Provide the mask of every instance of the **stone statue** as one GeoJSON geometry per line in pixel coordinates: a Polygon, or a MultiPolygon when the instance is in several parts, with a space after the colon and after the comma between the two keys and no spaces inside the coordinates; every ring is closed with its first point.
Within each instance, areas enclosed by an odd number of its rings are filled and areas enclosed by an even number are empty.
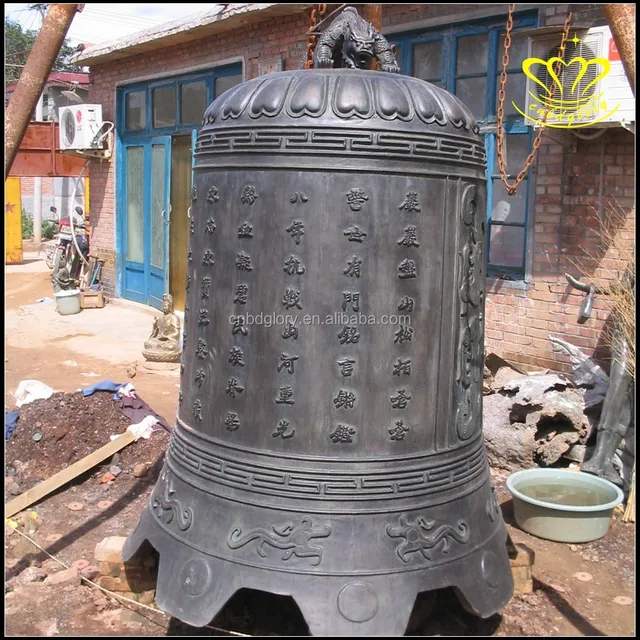
{"type": "Polygon", "coordinates": [[[348,6],[329,26],[317,40],[314,64],[315,68],[337,68],[370,69],[373,58],[377,59],[380,69],[386,72],[399,73],[400,71],[390,44],[372,25],[360,17],[356,9],[348,6]]]}
{"type": "MultiPolygon", "coordinates": [[[[631,426],[633,411],[633,394],[634,380],[628,369],[628,363],[630,356],[629,344],[617,320],[613,327],[612,357],[608,388],[604,400],[597,431],[597,437],[595,450],[591,458],[582,464],[582,471],[603,477],[617,485],[622,486],[623,482],[612,462],[614,455],[631,426]]],[[[578,314],[578,323],[584,324],[590,316],[593,304],[593,298],[596,293],[604,295],[608,294],[609,290],[596,288],[593,284],[582,283],[568,274],[564,274],[571,286],[587,294],[578,314]]],[[[628,287],[635,287],[634,278],[628,274],[624,277],[628,287]]]]}
{"type": "Polygon", "coordinates": [[[163,295],[163,316],[154,320],[152,332],[149,338],[144,344],[143,356],[149,361],[154,362],[179,362],[181,352],[180,343],[180,322],[173,310],[173,297],[169,294],[163,295]]]}

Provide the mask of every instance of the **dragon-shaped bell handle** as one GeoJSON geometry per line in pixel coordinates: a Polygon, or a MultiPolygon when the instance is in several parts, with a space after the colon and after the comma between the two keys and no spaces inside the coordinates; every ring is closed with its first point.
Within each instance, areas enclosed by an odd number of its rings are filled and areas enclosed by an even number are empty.
{"type": "Polygon", "coordinates": [[[316,46],[314,60],[314,68],[335,68],[370,69],[372,61],[376,57],[380,70],[399,74],[400,70],[390,44],[378,30],[360,16],[355,8],[347,7],[327,28],[318,39],[316,46]]]}

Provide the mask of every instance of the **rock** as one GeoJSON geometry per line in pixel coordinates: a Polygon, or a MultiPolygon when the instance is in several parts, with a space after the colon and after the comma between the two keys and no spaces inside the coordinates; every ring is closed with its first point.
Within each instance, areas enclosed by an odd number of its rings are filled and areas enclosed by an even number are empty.
{"type": "Polygon", "coordinates": [[[141,464],[138,464],[134,467],[133,472],[134,477],[139,478],[146,476],[149,468],[147,464],[143,463],[139,463],[141,464]]]}
{"type": "Polygon", "coordinates": [[[133,624],[137,625],[140,624],[144,624],[147,622],[147,618],[146,618],[139,613],[130,609],[123,609],[120,615],[120,621],[123,625],[128,626],[133,624]]]}
{"type": "Polygon", "coordinates": [[[490,353],[485,355],[485,366],[490,372],[493,376],[501,367],[508,367],[523,375],[526,375],[526,372],[517,366],[507,361],[494,353],[490,353]]]}
{"type": "Polygon", "coordinates": [[[507,383],[518,379],[523,377],[523,374],[516,371],[512,368],[502,366],[496,373],[493,381],[490,386],[493,391],[497,391],[503,387],[507,383]]]}
{"type": "Polygon", "coordinates": [[[135,362],[127,366],[127,374],[129,378],[132,378],[136,376],[137,370],[137,363],[135,362]]]}
{"type": "Polygon", "coordinates": [[[109,602],[107,598],[101,595],[97,595],[94,599],[94,604],[99,612],[103,610],[108,606],[109,602]]]}
{"type": "Polygon", "coordinates": [[[48,584],[58,585],[70,583],[79,584],[79,575],[77,569],[73,567],[68,568],[57,572],[51,575],[44,581],[48,584]]]}
{"type": "Polygon", "coordinates": [[[117,564],[122,564],[123,562],[121,554],[126,538],[122,536],[111,536],[103,539],[96,545],[95,552],[95,560],[99,562],[105,562],[117,564]]]}
{"type": "Polygon", "coordinates": [[[45,537],[45,541],[49,543],[54,543],[58,541],[62,538],[62,534],[53,533],[55,534],[50,534],[45,537]]]}
{"type": "Polygon", "coordinates": [[[86,569],[90,565],[89,561],[88,561],[84,559],[78,559],[71,564],[71,567],[76,569],[78,572],[82,572],[82,570],[86,569]]]}
{"type": "Polygon", "coordinates": [[[523,468],[529,468],[537,466],[534,459],[536,449],[535,436],[536,430],[535,426],[517,422],[512,424],[509,418],[510,409],[513,404],[513,399],[500,393],[484,396],[483,403],[483,425],[487,454],[492,468],[504,469],[510,472],[523,468]]]}
{"type": "Polygon", "coordinates": [[[569,381],[555,374],[542,374],[533,376],[521,376],[500,384],[496,394],[485,397],[483,413],[484,433],[490,462],[494,468],[501,468],[511,472],[518,469],[553,464],[586,434],[584,404],[581,393],[573,388],[569,381]]]}
{"type": "Polygon", "coordinates": [[[526,402],[537,403],[545,392],[551,390],[562,390],[574,385],[565,378],[556,374],[547,374],[549,375],[523,376],[504,384],[503,389],[507,392],[517,392],[519,399],[526,402]]]}
{"type": "Polygon", "coordinates": [[[58,634],[59,632],[57,624],[57,620],[45,620],[39,622],[35,624],[36,629],[40,632],[40,636],[46,637],[50,637],[58,634]]]}
{"type": "Polygon", "coordinates": [[[565,458],[572,461],[580,463],[585,459],[586,454],[587,450],[587,446],[583,444],[573,444],[569,449],[563,456],[565,458]]]}
{"type": "Polygon", "coordinates": [[[100,574],[99,568],[93,565],[90,565],[80,571],[81,575],[86,578],[92,581],[96,580],[100,574]]]}
{"type": "Polygon", "coordinates": [[[26,535],[32,536],[38,529],[42,523],[42,521],[39,516],[35,511],[28,511],[21,519],[21,524],[24,526],[26,535]]]}
{"type": "Polygon", "coordinates": [[[155,590],[149,590],[143,592],[139,594],[138,600],[141,604],[152,605],[155,603],[155,590]]]}
{"type": "Polygon", "coordinates": [[[561,339],[551,335],[549,339],[553,346],[554,351],[568,353],[573,369],[573,379],[576,386],[586,389],[584,397],[586,408],[596,407],[600,405],[604,400],[609,383],[609,379],[606,373],[592,359],[588,357],[577,347],[561,339]]]}
{"type": "Polygon", "coordinates": [[[114,477],[117,477],[122,472],[121,468],[115,465],[109,467],[109,473],[113,474],[114,477]]]}
{"type": "Polygon", "coordinates": [[[18,483],[14,481],[8,488],[8,491],[10,495],[16,496],[21,495],[22,491],[18,483]]]}
{"type": "Polygon", "coordinates": [[[60,569],[60,565],[56,561],[51,559],[47,559],[42,563],[41,568],[48,574],[53,573],[60,569]]]}
{"type": "Polygon", "coordinates": [[[46,570],[34,566],[30,566],[20,573],[18,577],[18,584],[23,585],[25,584],[44,581],[47,576],[46,570]]]}
{"type": "Polygon", "coordinates": [[[101,483],[104,484],[111,482],[115,480],[115,475],[109,471],[109,472],[105,473],[101,478],[101,483]]]}
{"type": "Polygon", "coordinates": [[[570,544],[569,546],[570,550],[574,552],[578,551],[579,547],[578,546],[574,544],[570,544]]]}

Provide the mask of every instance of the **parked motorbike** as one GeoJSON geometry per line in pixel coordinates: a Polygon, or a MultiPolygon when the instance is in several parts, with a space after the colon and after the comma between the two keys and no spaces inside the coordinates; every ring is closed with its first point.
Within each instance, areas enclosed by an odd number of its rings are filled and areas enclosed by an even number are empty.
{"type": "Polygon", "coordinates": [[[44,260],[49,269],[53,269],[58,252],[59,246],[58,234],[60,221],[57,214],[57,210],[55,206],[51,206],[50,211],[54,216],[46,221],[49,222],[55,226],[55,233],[53,238],[42,243],[40,249],[40,255],[44,260]]]}
{"type": "MultiPolygon", "coordinates": [[[[79,285],[86,271],[85,267],[89,262],[89,243],[86,228],[83,209],[79,205],[75,209],[75,214],[73,222],[68,215],[59,220],[56,246],[51,257],[52,267],[52,283],[63,288],[79,285]],[[64,285],[59,279],[63,275],[64,285]],[[64,269],[64,274],[58,272],[64,269]]],[[[55,212],[55,206],[50,209],[55,212]]]]}

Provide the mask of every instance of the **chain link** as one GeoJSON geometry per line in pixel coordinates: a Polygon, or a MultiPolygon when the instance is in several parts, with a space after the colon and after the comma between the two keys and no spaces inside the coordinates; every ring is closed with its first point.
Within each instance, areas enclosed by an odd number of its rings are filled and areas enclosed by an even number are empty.
{"type": "MultiPolygon", "coordinates": [[[[304,69],[313,69],[314,63],[315,48],[317,39],[317,34],[312,34],[308,35],[307,53],[304,69]]],[[[310,30],[312,30],[322,19],[327,9],[327,4],[319,4],[312,7],[310,21],[310,30]]]]}
{"type": "MultiPolygon", "coordinates": [[[[517,176],[513,184],[509,184],[507,168],[504,159],[504,130],[503,126],[504,112],[505,88],[507,77],[507,69],[510,61],[509,54],[511,43],[511,33],[513,26],[513,15],[515,8],[515,4],[509,4],[509,9],[505,35],[505,43],[502,61],[503,66],[500,79],[500,88],[498,94],[497,123],[497,156],[501,179],[504,184],[509,195],[515,195],[517,187],[522,181],[533,164],[538,149],[541,143],[541,139],[545,126],[545,122],[552,107],[547,107],[543,114],[540,128],[534,141],[532,150],[526,159],[524,167],[517,176]]],[[[564,23],[560,47],[557,57],[563,60],[572,15],[571,11],[568,11],[564,23]]],[[[551,99],[552,101],[558,88],[558,83],[554,78],[551,90],[551,99]]],[[[563,62],[557,61],[554,70],[555,76],[559,79],[560,66],[563,62]]]]}

